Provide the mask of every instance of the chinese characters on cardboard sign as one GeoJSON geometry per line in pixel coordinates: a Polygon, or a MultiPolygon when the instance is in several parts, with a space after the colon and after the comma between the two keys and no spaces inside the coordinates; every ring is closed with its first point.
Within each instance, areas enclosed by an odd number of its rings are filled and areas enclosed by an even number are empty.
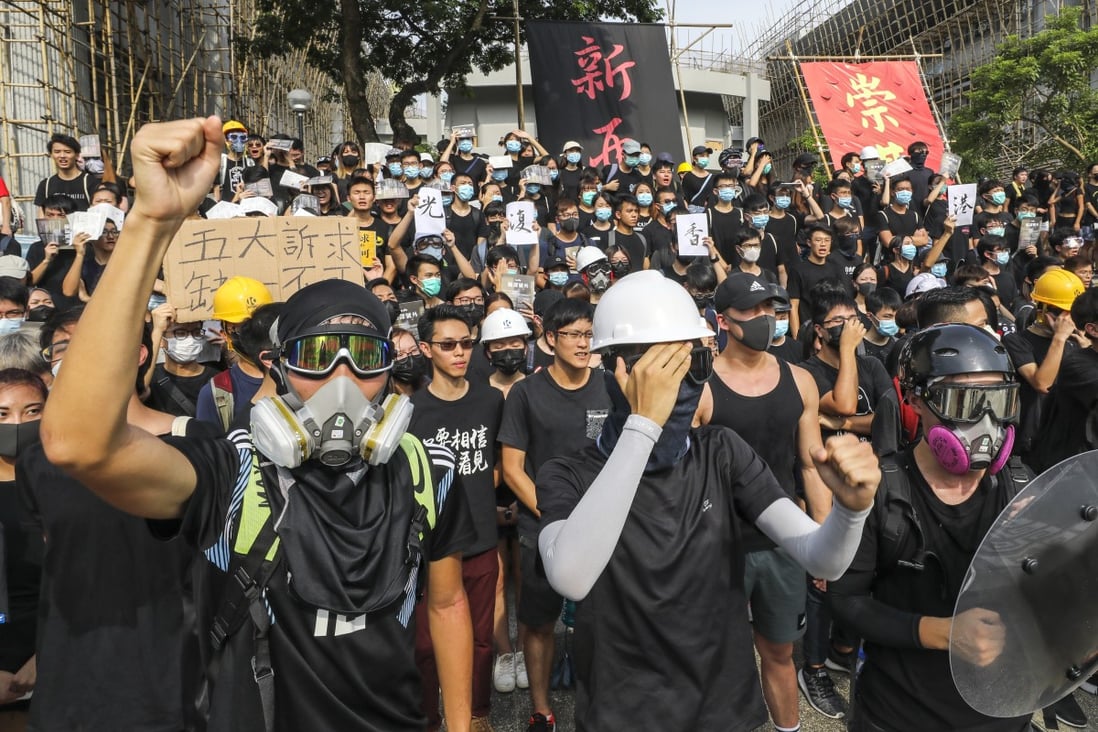
{"type": "Polygon", "coordinates": [[[188,322],[212,318],[213,294],[224,281],[236,275],[251,277],[265,284],[276,301],[282,301],[301,288],[323,279],[342,279],[362,284],[361,253],[358,231],[353,222],[338,218],[300,217],[186,221],[174,238],[163,263],[169,302],[176,307],[179,322],[188,322]]]}

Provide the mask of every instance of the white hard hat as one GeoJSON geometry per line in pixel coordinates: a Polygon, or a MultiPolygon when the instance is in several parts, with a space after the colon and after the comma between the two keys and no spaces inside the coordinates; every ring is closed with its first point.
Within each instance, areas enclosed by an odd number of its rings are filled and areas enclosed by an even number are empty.
{"type": "Polygon", "coordinates": [[[241,212],[245,215],[255,212],[258,212],[268,217],[276,217],[278,213],[277,205],[269,199],[259,196],[250,197],[242,199],[239,205],[241,212]]]}
{"type": "Polygon", "coordinates": [[[592,246],[585,246],[580,249],[575,258],[577,271],[581,272],[593,263],[600,260],[607,260],[605,253],[596,247],[592,246]]]}
{"type": "Polygon", "coordinates": [[[646,344],[696,340],[713,336],[713,332],[698,311],[693,299],[682,286],[664,276],[660,271],[647,270],[628,275],[619,281],[602,296],[595,311],[591,351],[599,351],[621,345],[646,344]]]}
{"type": "Polygon", "coordinates": [[[481,339],[482,343],[514,337],[530,337],[531,332],[523,317],[513,309],[501,308],[494,311],[485,318],[481,327],[481,339]]]}
{"type": "Polygon", "coordinates": [[[880,157],[876,147],[872,146],[866,146],[860,151],[859,157],[864,160],[869,159],[879,159],[880,157]]]}

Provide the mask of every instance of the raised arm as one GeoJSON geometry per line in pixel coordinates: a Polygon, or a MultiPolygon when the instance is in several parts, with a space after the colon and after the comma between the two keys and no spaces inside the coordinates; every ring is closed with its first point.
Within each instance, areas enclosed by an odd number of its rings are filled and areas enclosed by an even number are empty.
{"type": "Polygon", "coordinates": [[[134,390],[145,310],[165,252],[185,217],[194,211],[209,190],[218,171],[221,143],[221,121],[215,117],[145,125],[132,141],[131,158],[139,190],[156,193],[139,195],[118,242],[128,256],[112,257],[68,347],[41,426],[42,441],[49,459],[110,503],[129,512],[151,518],[177,517],[194,491],[197,478],[191,463],[179,452],[151,434],[127,424],[127,406],[134,390]]]}

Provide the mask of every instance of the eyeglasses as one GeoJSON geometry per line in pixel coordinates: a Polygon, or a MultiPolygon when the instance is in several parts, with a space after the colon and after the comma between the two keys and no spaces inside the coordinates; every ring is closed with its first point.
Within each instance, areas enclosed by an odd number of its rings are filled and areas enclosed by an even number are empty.
{"type": "Polygon", "coordinates": [[[21,319],[25,317],[26,310],[22,309],[14,309],[0,312],[0,319],[21,319]]]}
{"type": "Polygon", "coordinates": [[[558,330],[556,332],[556,336],[565,340],[573,341],[584,340],[590,341],[594,337],[594,333],[591,331],[568,331],[558,330]]]}
{"type": "Polygon", "coordinates": [[[112,230],[108,229],[104,229],[101,234],[99,238],[117,239],[120,233],[117,229],[112,230]]]}
{"type": "Polygon", "coordinates": [[[472,349],[476,342],[471,338],[464,338],[464,339],[441,341],[430,341],[430,345],[437,346],[442,352],[452,352],[460,345],[463,351],[472,349]]]}
{"type": "Polygon", "coordinates": [[[374,375],[388,370],[392,363],[392,343],[386,339],[371,335],[352,333],[326,333],[303,336],[289,341],[281,347],[279,355],[291,371],[311,377],[322,377],[332,372],[340,361],[346,361],[356,375],[362,377],[374,375]]]}
{"type": "Polygon", "coordinates": [[[181,338],[191,337],[200,338],[203,334],[203,327],[198,327],[196,328],[176,328],[166,332],[166,335],[170,338],[183,339],[181,338]]]}
{"type": "MultiPolygon", "coordinates": [[[[711,377],[713,370],[713,349],[705,345],[694,347],[691,351],[691,362],[686,378],[696,385],[702,385],[711,377]]],[[[631,369],[644,355],[647,351],[627,356],[621,356],[625,362],[627,371],[631,369]]]]}
{"type": "Polygon", "coordinates": [[[922,396],[933,413],[941,420],[964,423],[976,423],[988,412],[997,420],[1007,422],[1016,421],[1019,415],[1020,404],[1019,397],[1019,384],[1013,383],[986,385],[937,383],[926,388],[922,396]]]}
{"type": "Polygon", "coordinates": [[[61,359],[63,355],[66,351],[70,342],[69,340],[63,340],[55,343],[50,346],[43,348],[41,352],[43,357],[52,364],[61,359]]]}
{"type": "Polygon", "coordinates": [[[458,306],[467,305],[482,305],[486,302],[483,296],[479,296],[477,297],[458,297],[453,300],[453,304],[458,306]]]}
{"type": "Polygon", "coordinates": [[[849,316],[837,316],[824,321],[823,325],[827,327],[857,321],[860,319],[858,315],[853,315],[849,316]]]}

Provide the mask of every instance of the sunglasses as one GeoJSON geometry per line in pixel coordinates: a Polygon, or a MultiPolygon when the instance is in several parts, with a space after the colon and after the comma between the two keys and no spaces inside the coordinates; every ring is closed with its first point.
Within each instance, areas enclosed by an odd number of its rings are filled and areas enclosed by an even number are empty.
{"type": "Polygon", "coordinates": [[[1015,383],[988,385],[954,384],[940,384],[926,388],[923,397],[933,413],[941,420],[962,423],[974,423],[980,421],[988,412],[997,420],[1003,422],[1016,422],[1019,415],[1019,385],[1015,383]]]}
{"type": "MultiPolygon", "coordinates": [[[[709,379],[713,372],[713,350],[707,346],[695,346],[691,352],[691,362],[686,378],[696,385],[703,385],[709,379]]],[[[628,372],[644,356],[644,352],[627,356],[620,356],[624,361],[628,372]]]]}
{"type": "Polygon", "coordinates": [[[393,360],[392,343],[386,339],[371,335],[348,333],[325,333],[305,336],[290,340],[281,347],[279,355],[291,371],[310,377],[323,377],[332,372],[341,361],[345,361],[357,376],[364,377],[375,375],[390,369],[393,360]]]}
{"type": "Polygon", "coordinates": [[[472,350],[476,342],[471,338],[465,338],[463,339],[444,341],[429,341],[430,345],[437,346],[442,352],[453,352],[459,344],[464,351],[472,350]]]}

